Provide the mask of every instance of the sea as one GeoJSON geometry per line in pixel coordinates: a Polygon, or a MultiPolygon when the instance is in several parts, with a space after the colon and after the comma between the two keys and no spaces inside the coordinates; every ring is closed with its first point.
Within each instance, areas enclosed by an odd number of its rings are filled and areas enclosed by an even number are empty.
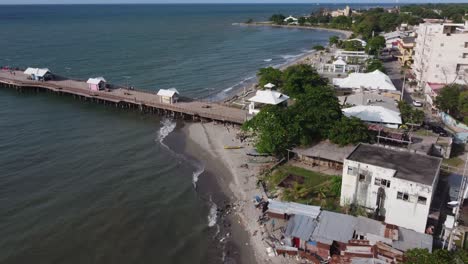
{"type": "MultiPolygon", "coordinates": [[[[0,89],[0,263],[235,263],[241,261],[220,245],[218,210],[224,199],[212,182],[202,179],[217,176],[205,171],[206,162],[184,153],[186,138],[179,128],[182,124],[168,118],[131,112],[75,100],[71,97],[29,92],[21,93],[7,89],[0,89]]],[[[325,45],[334,33],[321,30],[310,30],[239,26],[234,23],[250,20],[265,21],[271,14],[304,15],[324,6],[308,5],[257,5],[253,4],[221,5],[58,5],[0,6],[0,64],[15,67],[46,67],[55,73],[78,79],[103,76],[110,82],[153,91],[174,87],[183,95],[204,100],[221,99],[253,82],[258,68],[270,66],[279,67],[310,51],[314,45],[325,45]]],[[[342,8],[338,5],[328,8],[342,8]]]]}

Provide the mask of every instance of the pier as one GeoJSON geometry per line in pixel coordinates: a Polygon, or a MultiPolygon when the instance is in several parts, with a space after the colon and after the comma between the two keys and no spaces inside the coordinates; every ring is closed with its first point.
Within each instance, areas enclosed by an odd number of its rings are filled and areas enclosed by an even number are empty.
{"type": "Polygon", "coordinates": [[[16,71],[0,70],[0,86],[11,88],[21,91],[31,90],[32,91],[47,91],[62,95],[69,95],[81,100],[91,101],[97,103],[114,106],[120,108],[137,109],[142,112],[173,116],[175,118],[179,118],[200,121],[214,121],[235,124],[243,124],[247,119],[247,111],[237,108],[227,106],[220,103],[210,102],[205,102],[189,99],[184,99],[174,103],[164,103],[156,92],[147,91],[139,89],[130,89],[123,87],[109,85],[109,88],[97,91],[90,90],[86,81],[69,79],[55,76],[54,80],[42,81],[30,80],[27,75],[20,71],[16,71]]]}

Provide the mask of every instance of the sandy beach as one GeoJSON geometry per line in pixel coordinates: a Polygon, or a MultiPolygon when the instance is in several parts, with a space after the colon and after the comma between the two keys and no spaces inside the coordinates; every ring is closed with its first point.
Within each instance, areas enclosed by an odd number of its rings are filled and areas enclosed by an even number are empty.
{"type": "MultiPolygon", "coordinates": [[[[290,263],[290,260],[282,257],[269,257],[265,249],[270,246],[265,242],[262,236],[264,227],[260,226],[256,221],[262,213],[253,205],[253,200],[256,195],[262,196],[262,190],[257,187],[257,176],[262,164],[248,162],[248,157],[245,153],[250,149],[249,143],[242,143],[235,137],[240,128],[227,127],[221,124],[207,123],[192,123],[187,125],[183,128],[189,140],[197,145],[204,153],[200,153],[194,157],[202,158],[206,155],[210,155],[213,160],[219,162],[214,164],[206,164],[208,170],[210,166],[223,166],[231,179],[218,178],[218,183],[225,188],[231,198],[231,202],[236,205],[230,218],[234,222],[241,225],[247,232],[249,241],[239,245],[241,254],[253,254],[256,263],[290,263]],[[244,148],[238,149],[225,149],[224,146],[241,146],[244,148]]],[[[242,256],[241,259],[250,258],[247,256],[242,256]]]]}
{"type": "Polygon", "coordinates": [[[327,31],[334,32],[345,35],[345,38],[349,38],[352,34],[353,32],[351,31],[338,29],[323,27],[315,26],[311,26],[291,25],[279,25],[273,24],[270,22],[255,22],[253,23],[238,23],[238,25],[243,26],[257,26],[285,28],[299,29],[316,30],[323,30],[327,31]]]}

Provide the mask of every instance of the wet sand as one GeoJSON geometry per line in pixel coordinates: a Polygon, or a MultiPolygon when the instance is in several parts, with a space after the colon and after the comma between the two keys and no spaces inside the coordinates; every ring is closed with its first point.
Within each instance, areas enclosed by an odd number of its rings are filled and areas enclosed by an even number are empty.
{"type": "Polygon", "coordinates": [[[199,160],[203,160],[208,170],[218,172],[216,175],[216,180],[221,188],[230,198],[235,205],[235,209],[229,218],[232,222],[233,242],[239,250],[240,255],[238,259],[242,263],[287,263],[287,259],[280,257],[269,257],[266,252],[267,245],[262,236],[263,227],[259,226],[257,219],[262,213],[256,209],[253,203],[254,195],[262,196],[262,190],[257,187],[257,176],[262,163],[248,163],[248,157],[245,153],[249,147],[246,142],[241,144],[236,138],[236,134],[239,130],[238,128],[228,127],[221,124],[207,123],[190,123],[183,128],[184,132],[191,143],[188,143],[187,152],[195,156],[199,160]],[[224,149],[224,146],[241,146],[245,147],[241,149],[224,149]],[[249,167],[244,167],[246,163],[249,167]]]}

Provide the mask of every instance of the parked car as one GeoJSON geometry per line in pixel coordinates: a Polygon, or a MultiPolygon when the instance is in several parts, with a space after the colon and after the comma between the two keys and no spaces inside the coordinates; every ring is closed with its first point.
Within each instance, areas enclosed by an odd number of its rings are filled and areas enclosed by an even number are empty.
{"type": "Polygon", "coordinates": [[[412,104],[414,105],[412,106],[418,107],[422,107],[422,105],[423,105],[421,101],[415,100],[413,100],[412,104]]]}

